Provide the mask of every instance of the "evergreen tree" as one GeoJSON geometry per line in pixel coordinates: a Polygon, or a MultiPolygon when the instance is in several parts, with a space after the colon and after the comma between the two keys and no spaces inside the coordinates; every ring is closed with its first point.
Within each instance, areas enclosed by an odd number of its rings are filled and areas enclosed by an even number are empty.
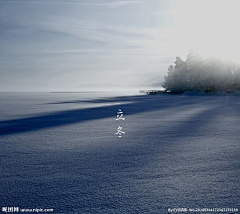
{"type": "Polygon", "coordinates": [[[164,76],[165,81],[163,86],[167,92],[174,93],[182,93],[187,91],[208,92],[233,91],[237,89],[240,90],[240,66],[235,63],[231,62],[230,60],[222,59],[218,57],[205,58],[198,54],[191,51],[187,57],[186,61],[183,61],[180,57],[176,57],[174,64],[169,66],[167,76],[164,76]]]}
{"type": "Polygon", "coordinates": [[[168,71],[168,76],[164,76],[165,81],[163,87],[166,88],[167,91],[171,91],[173,93],[181,93],[185,91],[186,83],[186,68],[187,70],[186,62],[182,61],[180,57],[176,57],[175,65],[173,66],[169,66],[168,71]]]}

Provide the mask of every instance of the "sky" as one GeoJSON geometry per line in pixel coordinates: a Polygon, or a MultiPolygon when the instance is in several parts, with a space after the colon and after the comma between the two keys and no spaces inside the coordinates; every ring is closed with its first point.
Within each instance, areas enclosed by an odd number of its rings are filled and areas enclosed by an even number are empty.
{"type": "Polygon", "coordinates": [[[206,55],[218,54],[231,59],[237,61],[240,49],[239,44],[240,33],[238,29],[240,17],[238,9],[240,5],[239,0],[96,0],[0,0],[0,91],[73,91],[111,89],[117,89],[122,90],[133,87],[140,89],[160,87],[164,80],[168,66],[174,63],[176,56],[185,59],[191,47],[197,49],[202,53],[206,55]]]}

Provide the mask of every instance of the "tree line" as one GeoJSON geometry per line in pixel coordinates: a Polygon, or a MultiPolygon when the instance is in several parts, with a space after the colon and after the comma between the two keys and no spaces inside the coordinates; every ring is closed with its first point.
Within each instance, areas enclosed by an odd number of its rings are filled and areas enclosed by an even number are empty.
{"type": "Polygon", "coordinates": [[[174,64],[169,66],[167,76],[164,76],[165,81],[163,86],[166,92],[175,93],[183,93],[188,91],[203,92],[222,92],[231,93],[240,90],[240,65],[229,60],[218,57],[209,57],[207,58],[200,55],[191,51],[184,62],[180,57],[176,57],[174,64]]]}

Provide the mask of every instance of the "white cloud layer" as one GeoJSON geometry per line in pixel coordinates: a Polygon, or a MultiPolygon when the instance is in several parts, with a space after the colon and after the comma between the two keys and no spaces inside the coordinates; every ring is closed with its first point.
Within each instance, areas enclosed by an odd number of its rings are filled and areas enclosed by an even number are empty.
{"type": "Polygon", "coordinates": [[[168,66],[173,63],[175,56],[185,57],[191,47],[199,47],[204,54],[210,54],[219,53],[235,60],[239,49],[238,44],[239,33],[236,27],[240,17],[237,10],[238,1],[231,0],[227,1],[183,0],[157,0],[123,1],[119,0],[59,1],[30,1],[11,0],[0,2],[0,10],[1,70],[0,91],[13,90],[77,90],[79,86],[106,85],[120,85],[124,86],[153,84],[158,82],[162,82],[168,66]]]}

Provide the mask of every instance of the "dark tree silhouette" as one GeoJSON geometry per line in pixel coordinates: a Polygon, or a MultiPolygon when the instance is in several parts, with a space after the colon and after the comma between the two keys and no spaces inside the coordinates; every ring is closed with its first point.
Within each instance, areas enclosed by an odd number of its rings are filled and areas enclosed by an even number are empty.
{"type": "Polygon", "coordinates": [[[176,57],[174,64],[169,66],[167,76],[164,76],[165,81],[163,85],[166,92],[177,93],[177,94],[189,91],[202,92],[224,92],[230,93],[240,89],[240,66],[237,64],[229,60],[217,57],[213,57],[205,58],[198,54],[191,51],[187,57],[186,61],[183,61],[180,57],[176,57]]]}

